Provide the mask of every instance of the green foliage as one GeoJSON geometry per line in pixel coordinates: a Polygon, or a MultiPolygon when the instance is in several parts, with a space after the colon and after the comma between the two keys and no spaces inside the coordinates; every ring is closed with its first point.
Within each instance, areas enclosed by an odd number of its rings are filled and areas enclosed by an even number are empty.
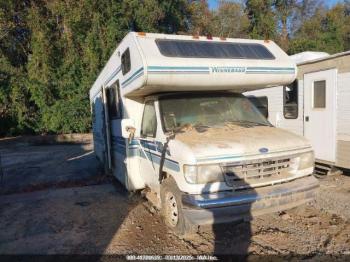
{"type": "Polygon", "coordinates": [[[325,51],[331,53],[339,52],[350,49],[350,4],[349,0],[328,9],[322,5],[322,0],[255,0],[219,1],[217,10],[209,10],[207,0],[58,0],[0,0],[0,136],[28,133],[56,133],[85,132],[90,130],[91,124],[88,91],[102,68],[121,39],[130,31],[138,31],[209,35],[225,37],[246,37],[275,40],[290,54],[310,50],[325,51]]]}
{"type": "Polygon", "coordinates": [[[273,10],[274,4],[274,0],[246,0],[246,11],[248,15],[250,21],[249,34],[251,38],[258,39],[275,39],[276,35],[276,15],[273,10]]]}
{"type": "Polygon", "coordinates": [[[316,12],[310,19],[304,22],[296,33],[294,38],[291,40],[290,47],[288,51],[291,54],[301,52],[306,50],[315,51],[323,51],[331,54],[344,51],[350,48],[349,42],[350,36],[350,17],[346,9],[346,5],[342,4],[338,4],[329,10],[321,7],[316,12]]]}

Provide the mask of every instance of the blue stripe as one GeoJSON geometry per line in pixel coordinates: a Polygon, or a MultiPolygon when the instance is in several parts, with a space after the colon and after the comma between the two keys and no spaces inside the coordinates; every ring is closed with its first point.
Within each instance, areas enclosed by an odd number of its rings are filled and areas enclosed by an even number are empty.
{"type": "Polygon", "coordinates": [[[241,156],[220,156],[218,157],[208,157],[204,159],[197,159],[197,162],[203,162],[216,160],[220,160],[235,159],[243,157],[241,156]]]}
{"type": "Polygon", "coordinates": [[[122,87],[125,87],[126,86],[136,79],[142,75],[143,75],[143,67],[140,68],[135,72],[126,80],[123,82],[122,83],[122,87]]]}
{"type": "Polygon", "coordinates": [[[196,67],[182,66],[148,66],[147,69],[149,74],[165,74],[169,73],[174,74],[209,74],[209,67],[204,67],[200,66],[196,67]]]}
{"type": "MultiPolygon", "coordinates": [[[[210,74],[210,67],[197,67],[165,66],[148,66],[147,69],[149,74],[210,74]]],[[[269,74],[295,74],[295,68],[271,67],[247,67],[245,71],[248,74],[260,74],[264,73],[269,74]]],[[[225,72],[226,67],[219,68],[223,70],[218,73],[235,73],[237,72],[240,73],[244,71],[235,71],[225,72]]],[[[227,71],[237,67],[227,67],[227,71]]],[[[212,67],[213,70],[217,67],[212,67]]],[[[243,67],[238,67],[241,68],[243,67]]]]}
{"type": "Polygon", "coordinates": [[[170,74],[168,73],[175,74],[209,74],[209,71],[148,71],[149,74],[170,74]]]}
{"type": "Polygon", "coordinates": [[[121,66],[119,66],[112,74],[105,82],[105,84],[106,84],[118,74],[121,70],[121,66]]]}
{"type": "Polygon", "coordinates": [[[188,67],[178,66],[148,66],[147,69],[154,70],[154,69],[159,70],[209,70],[209,67],[198,66],[198,67],[188,67]]]}
{"type": "Polygon", "coordinates": [[[289,72],[287,71],[282,72],[276,71],[248,71],[245,73],[250,74],[293,74],[296,72],[292,71],[294,72],[290,71],[289,72]]]}
{"type": "MultiPolygon", "coordinates": [[[[164,166],[167,168],[172,170],[178,172],[180,171],[180,167],[178,163],[178,162],[166,158],[164,162],[164,166]]],[[[150,152],[144,152],[146,153],[148,158],[154,162],[154,163],[159,165],[160,163],[160,156],[154,153],[150,152]]],[[[146,159],[146,157],[142,151],[140,156],[146,159]]]]}
{"type": "MultiPolygon", "coordinates": [[[[159,146],[164,144],[158,141],[152,142],[153,141],[133,139],[130,144],[126,147],[126,139],[122,137],[118,136],[112,136],[112,148],[119,153],[126,155],[126,148],[128,148],[129,156],[139,156],[145,158],[146,157],[140,147],[141,145],[144,149],[161,152],[159,146]]],[[[180,169],[178,162],[168,158],[165,158],[164,166],[179,173],[180,169]]],[[[155,152],[147,151],[146,152],[149,158],[157,164],[161,163],[160,162],[161,155],[155,152]]],[[[170,155],[168,151],[168,155],[170,155]]]]}
{"type": "Polygon", "coordinates": [[[247,70],[290,70],[294,71],[295,69],[296,68],[291,68],[275,67],[247,67],[247,70]]]}

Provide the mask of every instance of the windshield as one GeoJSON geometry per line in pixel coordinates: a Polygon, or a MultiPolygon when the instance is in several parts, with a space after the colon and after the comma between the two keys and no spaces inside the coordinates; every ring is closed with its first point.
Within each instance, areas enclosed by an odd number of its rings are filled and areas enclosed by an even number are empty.
{"type": "Polygon", "coordinates": [[[189,125],[194,126],[221,127],[227,125],[241,125],[246,126],[265,125],[270,126],[270,124],[260,112],[247,98],[242,95],[230,93],[221,93],[217,94],[202,94],[174,95],[160,98],[160,107],[164,129],[166,132],[189,125]]]}

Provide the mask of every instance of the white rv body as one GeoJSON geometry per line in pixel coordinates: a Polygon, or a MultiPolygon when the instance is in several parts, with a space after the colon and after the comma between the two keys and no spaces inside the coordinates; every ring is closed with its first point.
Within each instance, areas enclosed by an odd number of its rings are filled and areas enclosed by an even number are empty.
{"type": "Polygon", "coordinates": [[[270,122],[276,126],[304,136],[311,142],[315,152],[316,160],[321,163],[343,168],[350,169],[350,88],[350,51],[331,55],[320,52],[306,52],[290,56],[297,61],[298,71],[297,79],[298,87],[298,115],[292,119],[285,118],[284,113],[284,95],[283,86],[281,86],[253,91],[244,94],[251,95],[258,97],[267,97],[268,101],[268,118],[270,122]],[[325,96],[322,95],[324,104],[320,107],[314,106],[315,84],[317,89],[317,83],[325,83],[325,96]]]}
{"type": "MultiPolygon", "coordinates": [[[[214,128],[210,132],[181,131],[170,138],[172,132],[168,132],[165,127],[164,113],[161,104],[168,97],[181,95],[191,103],[192,95],[197,96],[240,97],[242,92],[292,83],[296,76],[296,65],[274,42],[268,41],[237,39],[226,39],[156,34],[132,33],[127,35],[118,46],[90,90],[90,97],[93,119],[93,135],[96,155],[122,184],[131,191],[147,188],[152,191],[160,206],[163,179],[171,178],[181,192],[186,219],[196,224],[218,223],[231,220],[240,215],[247,215],[252,202],[260,203],[258,199],[270,198],[278,191],[280,195],[298,192],[297,200],[290,198],[282,204],[271,203],[264,208],[257,204],[257,213],[288,208],[312,199],[317,182],[311,175],[313,171],[313,155],[311,146],[304,138],[272,127],[257,126],[239,134],[234,130],[208,137],[211,132],[221,132],[221,128],[214,128]],[[231,194],[233,187],[223,180],[208,183],[198,182],[188,182],[188,171],[206,167],[224,169],[240,166],[249,173],[248,162],[260,170],[256,172],[269,172],[262,167],[269,164],[274,171],[280,168],[286,160],[289,171],[280,177],[257,180],[248,183],[242,178],[236,189],[254,189],[257,198],[253,201],[251,195],[243,195],[238,191],[231,194]],[[167,41],[180,45],[185,42],[191,47],[192,43],[223,45],[233,43],[251,45],[259,50],[246,55],[269,57],[265,59],[237,59],[205,57],[177,57],[168,45],[161,53],[158,41],[167,41]],[[141,130],[151,115],[156,127],[152,136],[141,135],[141,130]],[[218,205],[226,210],[224,214],[216,215],[218,205]],[[244,200],[243,196],[247,197],[244,209],[237,203],[244,200]],[[164,160],[163,173],[159,173],[161,160],[164,160]],[[304,160],[310,164],[298,169],[304,160]],[[112,104],[108,101],[112,92],[112,104]],[[126,58],[129,51],[130,61],[126,58]],[[226,203],[224,208],[222,200],[226,203]]],[[[176,51],[186,55],[182,47],[176,51]]]]}

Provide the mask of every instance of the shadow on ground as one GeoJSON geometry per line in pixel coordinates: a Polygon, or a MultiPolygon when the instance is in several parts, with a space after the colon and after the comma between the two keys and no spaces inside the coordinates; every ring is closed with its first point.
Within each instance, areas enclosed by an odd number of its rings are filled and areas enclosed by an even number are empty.
{"type": "Polygon", "coordinates": [[[24,192],[30,192],[55,187],[64,187],[84,185],[102,183],[105,178],[93,151],[92,144],[64,144],[44,145],[42,144],[36,145],[17,143],[0,143],[0,149],[2,172],[0,193],[5,194],[24,192]]]}

